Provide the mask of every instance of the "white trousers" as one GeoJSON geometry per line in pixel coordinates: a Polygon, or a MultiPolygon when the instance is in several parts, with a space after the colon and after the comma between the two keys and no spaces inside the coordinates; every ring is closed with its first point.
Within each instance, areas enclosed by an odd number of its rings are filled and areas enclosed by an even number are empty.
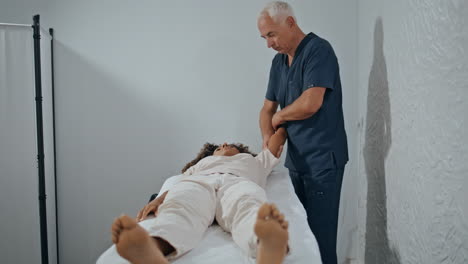
{"type": "MultiPolygon", "coordinates": [[[[244,252],[252,257],[256,257],[257,241],[254,231],[254,227],[259,207],[267,200],[264,189],[250,180],[229,174],[213,174],[209,175],[195,175],[189,176],[172,187],[169,191],[163,203],[159,208],[157,217],[140,222],[141,226],[153,237],[161,237],[177,250],[166,258],[171,259],[181,256],[195,247],[201,240],[205,232],[215,219],[223,230],[231,233],[234,241],[244,252]]],[[[115,247],[112,247],[99,258],[97,263],[116,263],[115,247]]]]}

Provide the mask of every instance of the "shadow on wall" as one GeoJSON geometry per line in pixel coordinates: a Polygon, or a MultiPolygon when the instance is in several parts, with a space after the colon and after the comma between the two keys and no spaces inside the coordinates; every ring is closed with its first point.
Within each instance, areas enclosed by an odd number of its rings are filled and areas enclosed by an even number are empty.
{"type": "Polygon", "coordinates": [[[366,243],[365,250],[365,263],[369,264],[386,263],[400,263],[400,258],[398,252],[394,249],[390,247],[387,231],[387,207],[385,162],[391,145],[391,119],[389,90],[386,63],[383,51],[383,27],[382,20],[380,17],[376,20],[374,32],[374,56],[369,78],[367,104],[366,130],[365,133],[365,143],[363,152],[368,183],[367,196],[367,211],[366,232],[365,239],[366,243]]]}

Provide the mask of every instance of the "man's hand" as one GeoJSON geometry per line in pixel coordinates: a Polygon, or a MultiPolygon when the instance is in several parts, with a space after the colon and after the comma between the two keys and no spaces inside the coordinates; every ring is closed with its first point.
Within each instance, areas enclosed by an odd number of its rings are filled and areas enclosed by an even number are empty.
{"type": "Polygon", "coordinates": [[[280,111],[278,112],[277,112],[273,115],[272,120],[272,126],[275,131],[276,131],[281,124],[285,123],[285,120],[283,120],[280,114],[281,111],[280,111]]]}
{"type": "Polygon", "coordinates": [[[268,143],[272,135],[272,134],[270,135],[264,135],[263,138],[263,144],[262,149],[264,149],[268,147],[268,143]]]}
{"type": "Polygon", "coordinates": [[[275,132],[275,131],[271,125],[273,115],[274,115],[277,110],[278,106],[278,103],[273,101],[269,101],[268,99],[264,99],[264,104],[260,112],[260,116],[259,121],[261,132],[263,139],[263,144],[262,149],[264,149],[268,147],[268,143],[270,139],[270,138],[275,132]]]}

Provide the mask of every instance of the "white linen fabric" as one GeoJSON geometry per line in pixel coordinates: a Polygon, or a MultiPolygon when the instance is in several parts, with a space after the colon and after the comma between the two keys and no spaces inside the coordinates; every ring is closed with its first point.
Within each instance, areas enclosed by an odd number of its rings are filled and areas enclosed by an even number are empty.
{"type": "Polygon", "coordinates": [[[185,171],[183,175],[208,175],[214,173],[227,173],[242,177],[248,178],[259,185],[264,188],[266,184],[266,179],[274,167],[281,161],[271,153],[269,149],[265,149],[255,157],[246,153],[242,153],[232,156],[210,156],[206,157],[185,171]]]}
{"type": "Polygon", "coordinates": [[[257,213],[259,208],[266,200],[265,191],[258,185],[247,179],[229,174],[212,174],[210,175],[201,175],[187,176],[171,188],[158,211],[158,216],[152,219],[143,221],[141,225],[154,237],[161,237],[172,245],[176,250],[173,255],[168,256],[168,259],[176,258],[194,248],[199,244],[205,232],[215,219],[221,228],[225,231],[231,233],[234,241],[245,253],[253,257],[256,255],[256,238],[253,231],[257,213]]]}

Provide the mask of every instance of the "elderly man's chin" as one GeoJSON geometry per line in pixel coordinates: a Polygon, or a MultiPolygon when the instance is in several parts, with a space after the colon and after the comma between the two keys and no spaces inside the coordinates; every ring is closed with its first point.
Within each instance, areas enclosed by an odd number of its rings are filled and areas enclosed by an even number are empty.
{"type": "Polygon", "coordinates": [[[274,50],[278,53],[283,54],[284,54],[284,53],[283,49],[279,48],[275,48],[274,50]]]}

